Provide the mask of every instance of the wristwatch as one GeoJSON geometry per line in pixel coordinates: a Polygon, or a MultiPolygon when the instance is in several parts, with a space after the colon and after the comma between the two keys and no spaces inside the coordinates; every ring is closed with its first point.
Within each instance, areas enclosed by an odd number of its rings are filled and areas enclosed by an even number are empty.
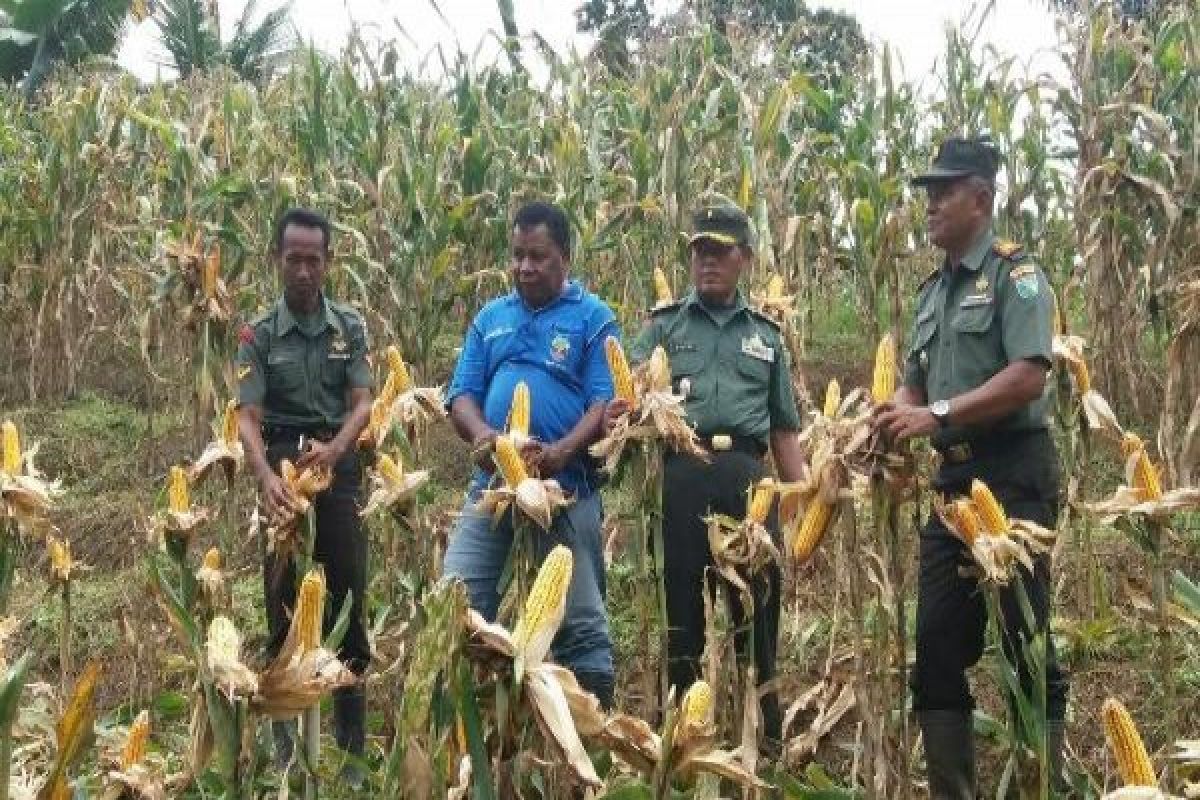
{"type": "Polygon", "coordinates": [[[950,406],[949,400],[943,399],[935,402],[929,406],[929,410],[936,420],[941,428],[949,427],[950,406]]]}

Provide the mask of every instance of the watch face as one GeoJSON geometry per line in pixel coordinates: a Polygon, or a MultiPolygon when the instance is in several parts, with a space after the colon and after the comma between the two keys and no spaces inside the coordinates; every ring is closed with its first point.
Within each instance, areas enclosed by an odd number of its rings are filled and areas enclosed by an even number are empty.
{"type": "Polygon", "coordinates": [[[940,419],[944,419],[949,414],[949,403],[945,400],[938,400],[930,408],[932,414],[940,419]]]}

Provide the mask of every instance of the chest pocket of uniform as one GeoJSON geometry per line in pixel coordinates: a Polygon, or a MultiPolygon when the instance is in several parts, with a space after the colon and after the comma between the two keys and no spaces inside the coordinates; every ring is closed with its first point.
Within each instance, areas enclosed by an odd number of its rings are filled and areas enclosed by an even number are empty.
{"type": "Polygon", "coordinates": [[[287,350],[271,353],[268,357],[268,361],[266,373],[268,389],[274,391],[286,392],[299,388],[303,382],[305,374],[303,360],[303,353],[298,350],[287,350]]]}
{"type": "Polygon", "coordinates": [[[324,384],[336,388],[343,386],[345,382],[349,351],[345,350],[339,353],[332,350],[326,357],[321,372],[321,377],[324,384]]]}
{"type": "Polygon", "coordinates": [[[982,334],[988,332],[991,328],[994,316],[994,303],[988,303],[964,308],[959,308],[953,319],[952,325],[956,332],[966,334],[982,334]]]}
{"type": "Polygon", "coordinates": [[[687,382],[687,395],[693,398],[699,396],[699,386],[698,375],[703,370],[705,362],[705,356],[689,344],[679,343],[672,343],[666,347],[672,378],[673,391],[677,393],[683,393],[683,383],[687,382]]]}
{"type": "MultiPolygon", "coordinates": [[[[741,352],[735,358],[736,365],[738,373],[749,383],[752,390],[764,389],[768,387],[770,379],[771,364],[765,360],[741,352]]],[[[776,357],[780,356],[777,351],[776,357]]]]}

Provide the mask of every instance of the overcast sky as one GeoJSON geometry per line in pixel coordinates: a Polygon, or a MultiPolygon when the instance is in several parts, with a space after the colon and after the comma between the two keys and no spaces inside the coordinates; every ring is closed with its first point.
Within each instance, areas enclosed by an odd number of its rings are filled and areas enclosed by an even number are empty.
{"type": "MultiPolygon", "coordinates": [[[[436,0],[448,23],[438,16],[429,0],[292,0],[292,19],[302,36],[335,53],[343,44],[354,21],[374,36],[396,38],[405,61],[414,67],[440,43],[452,53],[457,44],[470,54],[482,45],[483,58],[495,59],[496,50],[494,34],[501,28],[495,0],[436,0]],[[401,27],[410,38],[398,34],[401,27]]],[[[901,58],[909,78],[919,79],[929,74],[944,49],[944,24],[964,18],[975,5],[974,0],[810,0],[810,5],[845,11],[857,17],[870,40],[891,45],[901,58]]],[[[1054,50],[1057,39],[1053,16],[1035,0],[998,0],[981,39],[1034,64],[1035,68],[1062,75],[1060,61],[1054,50]]],[[[576,32],[574,11],[579,0],[514,0],[518,26],[523,35],[536,30],[561,53],[587,49],[591,39],[576,32]]],[[[118,56],[120,63],[148,81],[159,73],[161,57],[156,24],[147,20],[130,31],[118,56]]],[[[219,0],[223,26],[227,31],[242,12],[246,0],[219,0]]],[[[260,13],[280,4],[271,0],[258,0],[260,13]]],[[[660,9],[677,5],[671,0],[659,0],[654,5],[660,9]]]]}

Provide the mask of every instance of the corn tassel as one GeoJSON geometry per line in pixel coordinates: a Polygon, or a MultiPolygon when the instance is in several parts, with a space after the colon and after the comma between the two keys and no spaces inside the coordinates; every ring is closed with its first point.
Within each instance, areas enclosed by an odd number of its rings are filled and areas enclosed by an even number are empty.
{"type": "Polygon", "coordinates": [[[1010,526],[1006,514],[988,486],[980,480],[974,479],[971,486],[971,498],[982,525],[983,530],[988,534],[1002,536],[1008,533],[1010,526]]]}
{"type": "Polygon", "coordinates": [[[183,467],[177,465],[171,467],[169,480],[168,493],[169,510],[176,513],[186,513],[190,506],[190,502],[187,473],[183,467]]]}
{"type": "Polygon", "coordinates": [[[495,441],[495,461],[508,487],[515,490],[529,476],[523,461],[512,439],[505,435],[499,435],[495,441]]]}
{"type": "Polygon", "coordinates": [[[703,680],[696,680],[684,695],[680,708],[680,717],[685,726],[706,726],[712,723],[713,715],[713,693],[709,684],[703,680]]]}
{"type": "Polygon", "coordinates": [[[202,563],[203,568],[214,570],[219,570],[221,567],[221,556],[219,551],[216,547],[212,547],[204,555],[202,563]]]}
{"type": "Polygon", "coordinates": [[[840,385],[836,379],[832,379],[827,386],[824,403],[823,412],[825,417],[832,418],[837,414],[838,409],[841,404],[841,394],[840,385]]]}
{"type": "Polygon", "coordinates": [[[833,506],[818,495],[809,503],[793,538],[792,545],[792,554],[797,561],[802,563],[808,560],[822,539],[832,516],[833,506]]]}
{"type": "Polygon", "coordinates": [[[573,571],[573,557],[571,551],[563,545],[557,545],[550,552],[540,567],[525,604],[524,611],[517,624],[513,634],[514,647],[519,652],[525,650],[534,634],[541,633],[545,625],[557,615],[556,610],[564,606],[573,571]]]}
{"type": "Polygon", "coordinates": [[[606,357],[614,384],[615,396],[631,404],[635,403],[635,397],[633,379],[627,359],[619,341],[615,337],[609,336],[605,342],[606,357]]]}
{"type": "Polygon", "coordinates": [[[302,581],[296,606],[295,619],[299,639],[298,648],[301,653],[311,652],[320,646],[322,639],[322,630],[325,596],[325,580],[320,570],[310,570],[302,581]]]}
{"type": "Polygon", "coordinates": [[[774,494],[769,481],[763,480],[753,490],[749,507],[747,518],[757,524],[761,525],[765,523],[770,510],[774,494]]]}
{"type": "Polygon", "coordinates": [[[655,292],[655,302],[656,306],[662,306],[667,305],[673,302],[673,293],[665,273],[661,268],[655,266],[653,275],[655,292]]]}
{"type": "Polygon", "coordinates": [[[3,470],[6,474],[15,475],[21,470],[22,456],[20,448],[20,438],[18,430],[12,420],[6,420],[3,424],[3,470]]]}
{"type": "Polygon", "coordinates": [[[222,440],[227,443],[234,444],[238,442],[240,437],[239,433],[238,418],[238,404],[236,400],[230,399],[226,406],[222,422],[222,440]]]}
{"type": "Polygon", "coordinates": [[[872,389],[872,398],[876,404],[881,404],[890,400],[895,391],[896,379],[896,350],[894,338],[890,332],[883,336],[878,345],[874,365],[872,389]]]}
{"type": "Polygon", "coordinates": [[[1108,698],[1103,705],[1102,711],[1105,733],[1124,786],[1158,786],[1155,774],[1143,741],[1129,713],[1122,703],[1114,698],[1108,698]]]}
{"type": "Polygon", "coordinates": [[[150,727],[150,718],[148,710],[143,710],[138,714],[130,728],[121,754],[120,765],[122,771],[127,771],[145,758],[150,727]]]}
{"type": "Polygon", "coordinates": [[[520,381],[516,386],[513,394],[509,413],[508,430],[510,434],[520,434],[528,437],[530,429],[531,401],[530,392],[528,386],[524,381],[520,381]]]}
{"type": "Polygon", "coordinates": [[[411,389],[413,385],[410,373],[400,351],[396,346],[392,345],[386,349],[386,357],[391,375],[395,376],[395,383],[394,390],[397,396],[411,389]]]}

